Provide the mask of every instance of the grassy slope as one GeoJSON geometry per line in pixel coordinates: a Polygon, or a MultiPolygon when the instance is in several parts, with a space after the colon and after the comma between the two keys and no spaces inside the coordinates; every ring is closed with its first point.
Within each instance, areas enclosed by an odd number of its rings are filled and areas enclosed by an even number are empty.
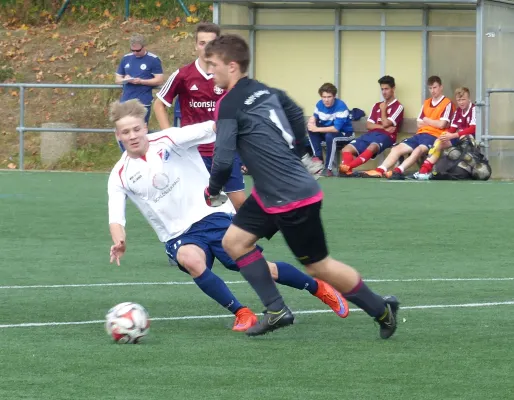
{"type": "MultiPolygon", "coordinates": [[[[180,66],[193,60],[193,41],[190,33],[192,25],[183,20],[175,27],[177,21],[160,20],[152,22],[140,20],[133,20],[126,22],[112,17],[100,22],[64,22],[59,25],[49,24],[42,27],[34,27],[0,28],[0,82],[83,83],[111,84],[120,58],[129,51],[128,39],[133,32],[141,32],[147,37],[149,49],[160,56],[166,76],[180,66]]],[[[28,89],[25,101],[25,126],[40,126],[45,122],[70,122],[79,127],[102,128],[109,127],[107,117],[108,104],[119,96],[119,90],[28,89]]],[[[77,138],[78,147],[77,151],[65,157],[55,165],[47,166],[42,165],[39,157],[40,137],[39,133],[26,133],[25,168],[30,169],[40,169],[107,170],[120,154],[112,136],[104,134],[79,134],[77,138]]],[[[17,90],[0,88],[0,100],[3,106],[0,122],[0,168],[6,168],[10,164],[18,165],[19,138],[16,131],[19,121],[19,95],[17,90]]],[[[158,128],[153,117],[150,122],[150,128],[158,128]]]]}

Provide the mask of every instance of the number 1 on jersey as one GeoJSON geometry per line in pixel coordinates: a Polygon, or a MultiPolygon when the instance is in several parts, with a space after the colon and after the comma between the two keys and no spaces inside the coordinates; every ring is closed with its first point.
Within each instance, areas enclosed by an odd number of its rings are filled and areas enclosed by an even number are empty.
{"type": "Polygon", "coordinates": [[[293,142],[294,144],[294,139],[293,135],[286,130],[281,122],[279,117],[274,109],[270,109],[269,114],[270,112],[270,120],[281,130],[283,138],[285,139],[290,149],[294,148],[293,142]]]}

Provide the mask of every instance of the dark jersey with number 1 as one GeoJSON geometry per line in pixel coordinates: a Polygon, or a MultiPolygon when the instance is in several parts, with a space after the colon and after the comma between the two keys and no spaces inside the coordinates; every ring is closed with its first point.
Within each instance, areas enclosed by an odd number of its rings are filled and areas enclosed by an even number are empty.
{"type": "Polygon", "coordinates": [[[221,100],[218,110],[218,118],[216,124],[217,137],[209,187],[213,193],[217,193],[229,177],[234,156],[238,152],[254,181],[253,195],[261,207],[268,213],[281,213],[321,201],[323,196],[320,186],[305,168],[299,156],[304,148],[303,143],[305,139],[305,124],[303,112],[284,92],[267,86],[257,81],[244,77],[221,100]]]}

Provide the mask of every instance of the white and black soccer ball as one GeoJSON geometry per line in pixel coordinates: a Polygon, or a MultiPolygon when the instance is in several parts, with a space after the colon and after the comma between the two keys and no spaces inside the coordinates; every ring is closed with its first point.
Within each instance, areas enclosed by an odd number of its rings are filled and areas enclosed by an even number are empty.
{"type": "Polygon", "coordinates": [[[118,343],[136,344],[149,333],[150,321],[149,314],[145,308],[139,304],[131,302],[124,302],[113,307],[107,312],[106,317],[105,328],[108,334],[118,343]]]}

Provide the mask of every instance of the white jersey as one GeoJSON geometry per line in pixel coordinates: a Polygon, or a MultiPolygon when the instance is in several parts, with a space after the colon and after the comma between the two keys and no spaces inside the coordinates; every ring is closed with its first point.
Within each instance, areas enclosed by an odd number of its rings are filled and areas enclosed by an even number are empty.
{"type": "Polygon", "coordinates": [[[108,195],[109,223],[115,223],[126,226],[125,208],[127,196],[135,204],[155,231],[161,242],[166,242],[183,234],[194,224],[210,214],[221,212],[234,214],[235,210],[230,201],[219,207],[209,207],[204,201],[204,191],[209,183],[209,173],[196,147],[200,144],[215,142],[215,133],[212,129],[214,122],[209,121],[180,128],[170,128],[156,133],[148,134],[149,149],[143,158],[131,158],[125,152],[112,170],[108,183],[108,195]]]}

